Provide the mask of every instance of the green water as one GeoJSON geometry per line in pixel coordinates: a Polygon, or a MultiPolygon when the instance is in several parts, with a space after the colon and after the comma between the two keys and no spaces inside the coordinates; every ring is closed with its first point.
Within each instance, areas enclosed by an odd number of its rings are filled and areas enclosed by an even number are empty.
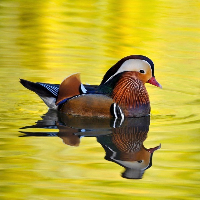
{"type": "Polygon", "coordinates": [[[1,0],[0,5],[0,102],[0,199],[4,200],[9,199],[46,199],[50,200],[73,199],[153,199],[183,199],[191,200],[200,198],[200,149],[199,145],[200,135],[200,70],[199,66],[200,60],[200,1],[145,0],[103,1],[61,1],[1,0]],[[61,138],[56,136],[59,128],[33,128],[21,129],[22,127],[33,126],[47,112],[47,108],[37,95],[25,89],[19,82],[19,77],[32,81],[55,83],[59,83],[66,77],[75,72],[81,72],[82,83],[98,84],[107,70],[121,58],[133,54],[139,54],[146,55],[154,61],[156,79],[163,86],[162,90],[153,86],[146,84],[150,97],[152,111],[148,135],[144,143],[145,148],[153,148],[161,143],[162,147],[153,154],[153,166],[145,171],[141,180],[121,178],[123,167],[115,163],[104,159],[105,151],[95,137],[82,137],[79,142],[75,141],[75,146],[66,145],[61,138]],[[27,136],[23,132],[35,133],[31,136],[27,136]],[[40,134],[51,132],[51,136],[40,134]],[[36,137],[36,132],[41,135],[36,137]]]}

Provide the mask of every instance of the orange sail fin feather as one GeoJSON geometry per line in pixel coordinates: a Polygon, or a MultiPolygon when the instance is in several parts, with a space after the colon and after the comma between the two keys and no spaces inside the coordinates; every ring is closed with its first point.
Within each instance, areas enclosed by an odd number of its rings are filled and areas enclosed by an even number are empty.
{"type": "Polygon", "coordinates": [[[80,75],[81,74],[77,73],[75,74],[74,74],[64,79],[59,88],[58,99],[57,97],[56,105],[57,105],[62,101],[68,98],[70,98],[74,96],[80,95],[81,94],[80,91],[81,82],[80,79],[80,75]]]}

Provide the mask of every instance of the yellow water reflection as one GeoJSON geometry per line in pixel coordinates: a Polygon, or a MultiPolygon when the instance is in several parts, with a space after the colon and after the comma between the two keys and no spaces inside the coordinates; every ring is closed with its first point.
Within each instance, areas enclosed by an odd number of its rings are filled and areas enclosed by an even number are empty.
{"type": "Polygon", "coordinates": [[[63,114],[53,110],[49,110],[35,125],[22,127],[20,133],[24,134],[20,137],[33,137],[31,136],[40,137],[58,137],[62,139],[63,143],[70,146],[74,146],[79,147],[82,137],[95,137],[105,151],[105,159],[112,162],[124,167],[124,171],[122,174],[122,178],[133,179],[142,179],[144,172],[152,166],[153,158],[153,152],[161,148],[161,145],[147,149],[143,143],[147,139],[147,135],[149,130],[150,120],[150,116],[143,117],[137,118],[127,118],[123,119],[86,117],[74,116],[63,114]],[[47,130],[42,132],[37,131],[38,127],[40,130],[45,129],[47,130]],[[58,132],[52,132],[52,128],[58,130],[58,132]],[[32,128],[34,131],[33,133],[28,130],[32,128]]]}
{"type": "Polygon", "coordinates": [[[81,199],[182,199],[198,199],[200,195],[199,188],[199,141],[200,119],[199,98],[200,72],[199,68],[200,58],[200,5],[199,1],[146,0],[102,1],[52,1],[0,0],[0,77],[1,103],[0,110],[1,114],[0,153],[1,166],[0,179],[0,199],[64,199],[68,198],[81,199]],[[94,138],[84,138],[78,148],[71,148],[61,143],[59,138],[32,137],[28,138],[19,137],[19,128],[34,123],[48,110],[38,97],[25,89],[18,83],[20,78],[36,81],[54,83],[59,83],[67,76],[76,72],[80,72],[83,83],[98,84],[108,68],[123,57],[132,54],[139,54],[146,55],[154,61],[156,78],[163,85],[163,91],[151,86],[146,86],[150,96],[152,111],[149,139],[143,143],[147,149],[162,142],[162,148],[154,155],[154,166],[145,172],[143,180],[128,180],[121,178],[119,172],[122,167],[102,159],[104,151],[94,138]]]}

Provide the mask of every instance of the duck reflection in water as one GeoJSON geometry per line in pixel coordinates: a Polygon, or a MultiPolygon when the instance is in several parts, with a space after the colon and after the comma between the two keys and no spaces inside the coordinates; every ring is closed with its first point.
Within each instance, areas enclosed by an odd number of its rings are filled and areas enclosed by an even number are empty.
{"type": "Polygon", "coordinates": [[[59,132],[32,132],[20,131],[20,132],[26,134],[22,136],[57,136],[61,138],[66,145],[75,146],[79,146],[81,137],[96,137],[98,141],[104,149],[106,154],[105,157],[106,160],[114,162],[120,165],[125,168],[124,172],[122,174],[122,178],[135,179],[142,179],[144,172],[152,166],[153,152],[161,148],[161,145],[154,147],[149,149],[145,148],[143,144],[147,137],[147,134],[149,130],[150,120],[150,116],[137,118],[125,118],[123,122],[121,119],[94,118],[82,117],[76,117],[55,112],[55,111],[50,110],[47,114],[43,116],[43,120],[39,120],[36,125],[23,127],[22,129],[33,128],[37,128],[58,129],[59,132]]]}

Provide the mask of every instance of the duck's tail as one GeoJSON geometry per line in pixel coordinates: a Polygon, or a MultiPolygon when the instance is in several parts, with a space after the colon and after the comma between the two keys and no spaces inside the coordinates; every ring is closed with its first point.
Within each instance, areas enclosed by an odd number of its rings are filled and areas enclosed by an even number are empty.
{"type": "Polygon", "coordinates": [[[20,83],[26,88],[36,93],[44,102],[50,109],[57,109],[57,107],[55,103],[58,95],[59,88],[59,84],[51,84],[36,82],[36,83],[22,79],[20,79],[20,83]]]}

